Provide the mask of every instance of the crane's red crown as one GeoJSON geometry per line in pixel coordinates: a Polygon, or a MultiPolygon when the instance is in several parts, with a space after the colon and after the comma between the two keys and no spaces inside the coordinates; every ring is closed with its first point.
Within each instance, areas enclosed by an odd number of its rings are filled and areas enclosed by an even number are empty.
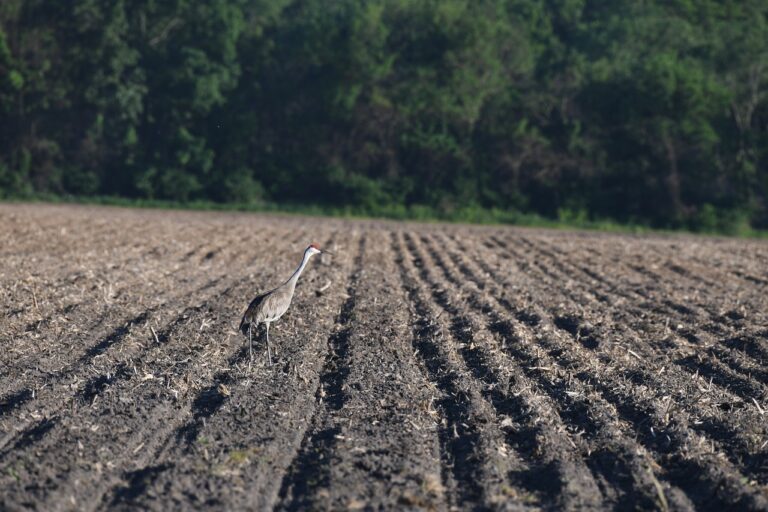
{"type": "Polygon", "coordinates": [[[310,247],[315,249],[317,250],[321,250],[318,244],[314,243],[312,243],[311,242],[310,247]]]}

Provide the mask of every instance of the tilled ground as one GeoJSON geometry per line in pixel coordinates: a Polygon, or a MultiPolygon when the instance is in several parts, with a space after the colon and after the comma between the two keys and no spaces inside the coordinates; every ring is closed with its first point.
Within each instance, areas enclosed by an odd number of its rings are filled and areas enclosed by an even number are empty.
{"type": "Polygon", "coordinates": [[[546,231],[222,214],[32,205],[0,205],[0,507],[5,510],[202,509],[224,510],[409,509],[526,509],[768,510],[768,243],[683,236],[640,237],[546,231]],[[336,253],[314,258],[301,278],[292,308],[271,331],[278,364],[267,368],[261,342],[256,361],[249,371],[247,342],[235,328],[251,296],[286,279],[311,240],[336,253]]]}

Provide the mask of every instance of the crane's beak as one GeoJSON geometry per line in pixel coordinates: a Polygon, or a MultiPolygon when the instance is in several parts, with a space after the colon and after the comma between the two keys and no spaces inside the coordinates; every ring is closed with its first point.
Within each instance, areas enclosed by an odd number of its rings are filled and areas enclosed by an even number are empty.
{"type": "Polygon", "coordinates": [[[324,254],[335,255],[335,254],[329,251],[323,250],[321,250],[321,254],[324,254]]]}

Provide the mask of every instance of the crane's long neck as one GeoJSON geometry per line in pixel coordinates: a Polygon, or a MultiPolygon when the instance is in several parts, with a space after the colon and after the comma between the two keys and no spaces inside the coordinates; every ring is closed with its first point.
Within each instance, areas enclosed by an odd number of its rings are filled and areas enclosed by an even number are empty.
{"type": "Polygon", "coordinates": [[[295,288],[297,282],[300,276],[309,260],[312,255],[311,251],[305,251],[303,258],[299,266],[285,284],[293,288],[295,288]]]}

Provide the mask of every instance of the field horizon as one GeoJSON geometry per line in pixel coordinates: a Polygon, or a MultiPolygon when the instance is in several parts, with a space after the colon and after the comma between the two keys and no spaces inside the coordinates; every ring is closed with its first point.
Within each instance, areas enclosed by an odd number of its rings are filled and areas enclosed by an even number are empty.
{"type": "Polygon", "coordinates": [[[109,196],[101,197],[66,197],[42,195],[38,196],[1,199],[0,204],[14,205],[72,206],[200,212],[225,212],[315,218],[344,219],[364,221],[387,221],[436,225],[442,224],[451,225],[511,227],[566,231],[579,231],[645,235],[689,235],[696,236],[753,239],[768,239],[768,231],[756,229],[736,224],[729,224],[707,230],[678,227],[655,227],[644,224],[617,221],[613,219],[591,219],[576,212],[565,211],[557,218],[549,218],[533,213],[479,208],[458,210],[451,213],[443,213],[426,206],[391,210],[369,211],[349,207],[331,208],[320,205],[301,205],[289,203],[220,203],[209,201],[180,201],[135,199],[109,196]]]}

